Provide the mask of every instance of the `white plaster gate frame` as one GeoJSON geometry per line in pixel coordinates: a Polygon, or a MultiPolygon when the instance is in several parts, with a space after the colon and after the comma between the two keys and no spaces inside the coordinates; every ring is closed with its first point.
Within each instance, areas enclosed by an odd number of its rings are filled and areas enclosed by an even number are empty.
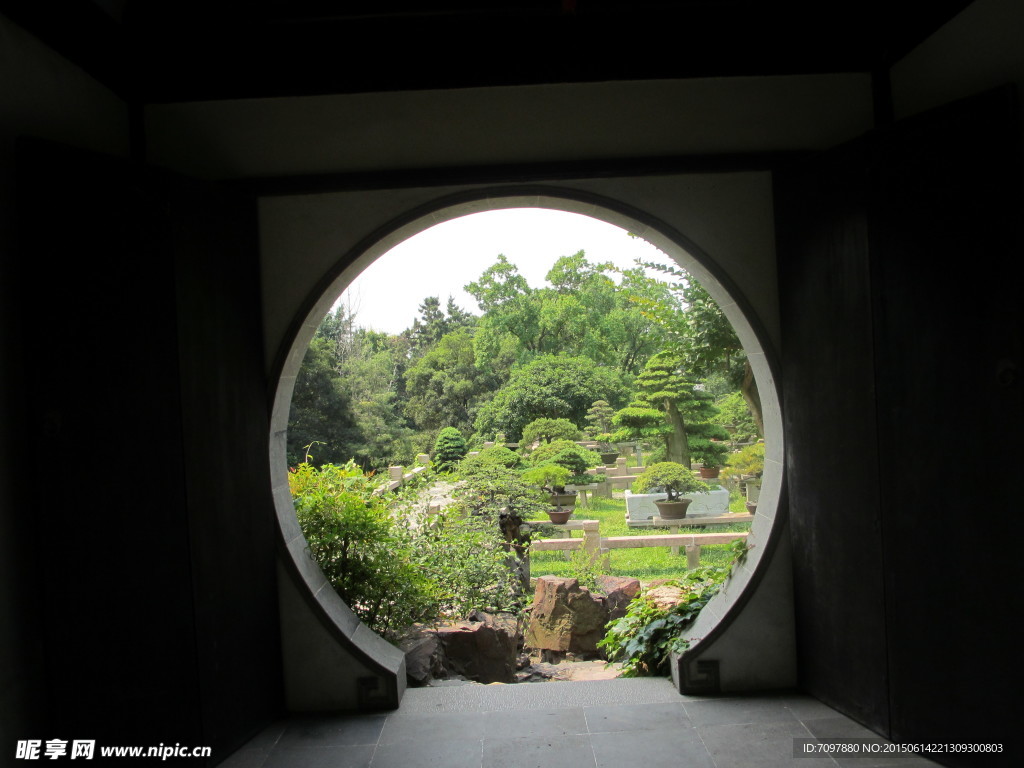
{"type": "MultiPolygon", "coordinates": [[[[673,659],[673,680],[682,693],[733,691],[788,687],[796,683],[796,673],[788,541],[780,534],[785,524],[782,417],[775,375],[774,351],[761,322],[732,278],[712,257],[670,224],[621,201],[588,190],[602,182],[589,180],[558,186],[527,184],[499,187],[468,185],[446,195],[434,190],[390,191],[408,204],[398,203],[399,212],[334,253],[334,267],[321,277],[303,303],[304,310],[283,331],[274,371],[278,381],[272,406],[270,460],[282,542],[282,636],[288,707],[295,711],[306,709],[396,708],[405,688],[403,655],[364,626],[332,590],[318,567],[310,560],[287,487],[286,430],[294,380],[316,328],[341,293],[363,269],[394,246],[437,223],[478,212],[514,208],[542,208],[586,215],[616,225],[658,247],[706,288],[733,325],[750,362],[762,401],[767,451],[758,511],[748,538],[749,553],[722,591],[707,605],[687,635],[692,644],[686,653],[673,659]]],[[[352,200],[353,192],[300,196],[303,214],[296,216],[285,198],[261,199],[261,240],[264,248],[308,247],[326,249],[349,238],[330,220],[297,237],[290,229],[309,228],[310,197],[322,198],[323,210],[329,210],[333,197],[352,200]]],[[[617,191],[630,187],[620,180],[604,180],[617,191]]],[[[645,179],[645,190],[657,184],[645,179]]]]}

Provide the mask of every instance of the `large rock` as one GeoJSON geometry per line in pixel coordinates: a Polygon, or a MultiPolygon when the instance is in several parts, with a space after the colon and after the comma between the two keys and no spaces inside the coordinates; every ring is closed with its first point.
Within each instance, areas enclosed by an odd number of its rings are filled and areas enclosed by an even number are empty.
{"type": "Polygon", "coordinates": [[[599,575],[597,581],[599,590],[605,597],[605,604],[608,612],[607,621],[614,621],[625,616],[629,603],[640,593],[641,585],[639,579],[628,577],[618,577],[606,575],[599,575]]]}
{"type": "Polygon", "coordinates": [[[661,585],[648,590],[645,594],[645,598],[653,603],[660,609],[666,611],[682,602],[686,593],[683,589],[670,585],[661,585]]]}
{"type": "Polygon", "coordinates": [[[435,679],[462,678],[483,683],[510,683],[515,681],[521,639],[515,618],[477,613],[466,620],[433,627],[417,626],[399,645],[406,655],[407,680],[412,687],[426,685],[435,679]]]}
{"type": "Polygon", "coordinates": [[[527,647],[549,651],[566,652],[581,655],[597,654],[596,643],[604,637],[608,614],[604,596],[593,594],[575,579],[541,575],[537,580],[530,618],[525,640],[527,647]]]}

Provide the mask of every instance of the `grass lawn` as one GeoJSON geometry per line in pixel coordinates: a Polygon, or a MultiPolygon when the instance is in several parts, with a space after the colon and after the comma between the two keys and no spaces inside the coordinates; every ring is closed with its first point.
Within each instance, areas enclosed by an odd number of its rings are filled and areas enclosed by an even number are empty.
{"type": "MultiPolygon", "coordinates": [[[[634,549],[615,549],[610,551],[610,575],[635,577],[645,581],[678,577],[686,572],[686,554],[681,547],[678,555],[672,555],[669,547],[646,547],[634,549]]],[[[625,517],[626,509],[624,498],[598,498],[590,500],[590,507],[577,506],[573,519],[595,519],[600,521],[601,536],[617,536],[668,533],[668,528],[628,528],[625,517]]],[[[531,576],[549,575],[575,576],[566,553],[555,551],[531,553],[531,576]]],[[[732,558],[728,545],[712,545],[701,547],[701,565],[727,565],[732,558]]],[[[688,527],[680,531],[693,533],[714,532],[748,531],[751,523],[738,523],[729,526],[688,527]]],[[[730,512],[745,512],[744,501],[737,493],[733,493],[730,502],[730,512]]]]}

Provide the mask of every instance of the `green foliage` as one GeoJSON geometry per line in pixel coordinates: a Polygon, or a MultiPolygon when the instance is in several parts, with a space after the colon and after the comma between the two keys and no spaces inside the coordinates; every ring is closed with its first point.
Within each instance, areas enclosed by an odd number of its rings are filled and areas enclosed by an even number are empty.
{"type": "Polygon", "coordinates": [[[516,452],[504,446],[495,445],[482,450],[476,456],[468,456],[460,462],[457,472],[460,476],[470,476],[486,472],[496,468],[509,469],[518,469],[522,463],[521,456],[516,452]]]}
{"type": "Polygon", "coordinates": [[[414,622],[426,620],[436,614],[438,606],[437,588],[415,563],[415,550],[406,532],[395,524],[379,497],[372,495],[373,486],[353,461],[342,466],[325,465],[319,468],[304,462],[289,472],[289,482],[299,523],[308,544],[309,552],[337,593],[364,623],[380,634],[393,638],[414,622]]]}
{"type": "Polygon", "coordinates": [[[510,568],[503,535],[493,521],[477,516],[466,516],[449,509],[425,519],[411,531],[415,563],[432,582],[439,613],[452,617],[464,617],[474,610],[496,611],[518,611],[523,607],[524,597],[516,572],[510,568]]]}
{"type": "Polygon", "coordinates": [[[598,588],[598,577],[605,574],[605,570],[601,566],[599,557],[595,557],[582,547],[573,550],[569,558],[569,565],[566,573],[567,577],[577,579],[579,584],[595,592],[598,588]]]}
{"type": "Polygon", "coordinates": [[[522,481],[540,487],[550,493],[563,493],[566,484],[571,481],[573,474],[569,469],[554,463],[544,463],[522,472],[522,481]]]}
{"type": "Polygon", "coordinates": [[[418,308],[420,313],[406,333],[410,341],[411,352],[414,357],[418,357],[438,343],[446,335],[458,329],[474,325],[477,319],[457,306],[453,298],[449,295],[446,311],[441,309],[439,297],[426,297],[418,308]]]}
{"type": "Polygon", "coordinates": [[[711,488],[696,476],[693,471],[681,464],[674,462],[660,462],[652,465],[639,475],[633,485],[633,492],[641,494],[648,493],[655,489],[663,489],[668,495],[668,500],[675,500],[686,493],[708,492],[711,488]]]}
{"type": "Polygon", "coordinates": [[[665,352],[651,357],[636,382],[637,395],[627,408],[620,410],[612,419],[620,429],[615,436],[616,440],[661,438],[665,447],[664,458],[690,466],[692,458],[699,458],[710,464],[719,465],[728,451],[728,446],[714,444],[712,440],[728,440],[728,434],[722,427],[710,422],[717,412],[710,398],[682,368],[680,358],[673,353],[665,352]]]}
{"type": "Polygon", "coordinates": [[[556,419],[546,418],[539,418],[524,426],[520,443],[525,446],[530,446],[537,442],[546,443],[555,440],[577,440],[581,434],[579,429],[568,419],[560,418],[556,419]]]}
{"type": "Polygon", "coordinates": [[[565,419],[574,424],[582,423],[589,407],[598,398],[614,403],[624,403],[627,387],[621,374],[607,367],[597,366],[588,358],[557,355],[546,355],[537,358],[513,371],[507,384],[487,403],[479,409],[475,423],[476,434],[490,439],[499,432],[504,432],[509,440],[518,441],[522,436],[524,427],[538,418],[565,419]]]}
{"type": "Polygon", "coordinates": [[[415,454],[413,435],[400,406],[404,371],[407,359],[407,343],[401,338],[355,328],[353,315],[341,308],[324,318],[310,345],[296,379],[288,427],[288,459],[293,466],[303,460],[303,446],[319,441],[317,462],[342,463],[353,457],[365,469],[381,468],[393,464],[409,464],[415,454]]]}
{"type": "Polygon", "coordinates": [[[475,342],[480,363],[487,366],[494,350],[515,348],[518,360],[525,361],[539,355],[558,354],[587,357],[594,363],[634,374],[648,356],[656,351],[663,341],[664,333],[629,297],[638,292],[653,297],[667,294],[666,286],[634,279],[642,270],[629,270],[618,285],[610,276],[615,270],[608,264],[591,264],[582,251],[558,259],[546,276],[550,287],[532,288],[503,254],[478,279],[464,287],[475,297],[483,314],[475,342]]]}
{"type": "Polygon", "coordinates": [[[462,459],[466,456],[468,449],[466,441],[462,434],[455,427],[446,427],[440,431],[435,443],[432,464],[435,471],[440,472],[451,472],[455,470],[462,459]]]}
{"type": "Polygon", "coordinates": [[[644,593],[631,602],[624,617],[611,624],[605,636],[597,645],[603,651],[610,662],[622,662],[622,677],[663,676],[669,673],[670,654],[684,651],[689,643],[680,635],[717,592],[728,573],[727,569],[706,567],[691,571],[682,579],[668,582],[661,586],[674,586],[682,589],[682,602],[669,608],[660,607],[644,593]]]}
{"type": "Polygon", "coordinates": [[[506,375],[483,369],[476,364],[472,329],[463,327],[441,337],[434,346],[421,350],[419,358],[405,373],[405,387],[406,391],[405,412],[420,430],[438,429],[444,426],[454,426],[465,434],[470,434],[478,408],[493,396],[493,392],[503,384],[506,375]]]}
{"type": "Polygon", "coordinates": [[[758,428],[741,393],[734,390],[716,399],[714,403],[719,412],[711,421],[727,429],[732,439],[738,442],[745,442],[758,439],[758,428]]]}
{"type": "Polygon", "coordinates": [[[588,435],[594,439],[604,442],[610,442],[615,411],[606,400],[598,400],[592,403],[585,416],[586,420],[591,423],[585,429],[588,435]]]}
{"type": "Polygon", "coordinates": [[[753,475],[760,478],[764,469],[765,443],[757,442],[746,446],[730,455],[721,476],[728,478],[737,478],[744,475],[753,475]]]}
{"type": "Polygon", "coordinates": [[[680,580],[668,581],[665,585],[679,587],[682,600],[672,607],[660,607],[648,597],[649,589],[631,602],[624,617],[610,625],[605,636],[598,644],[610,662],[622,662],[622,676],[627,677],[668,675],[671,653],[681,653],[689,646],[681,634],[695,619],[701,610],[720,589],[734,567],[745,555],[748,548],[744,541],[738,540],[729,546],[734,556],[731,563],[724,567],[706,566],[689,571],[680,580]]]}
{"type": "Polygon", "coordinates": [[[599,454],[582,447],[570,440],[556,440],[551,442],[542,444],[529,454],[527,461],[530,466],[536,467],[544,464],[553,463],[567,469],[573,477],[585,476],[587,470],[600,465],[601,461],[599,454]]]}

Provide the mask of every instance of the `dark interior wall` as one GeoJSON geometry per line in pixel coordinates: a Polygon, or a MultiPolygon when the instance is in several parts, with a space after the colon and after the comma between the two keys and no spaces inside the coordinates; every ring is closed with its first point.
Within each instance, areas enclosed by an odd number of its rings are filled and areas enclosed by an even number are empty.
{"type": "Polygon", "coordinates": [[[860,143],[776,176],[777,249],[783,341],[784,421],[796,592],[799,682],[815,695],[878,731],[888,730],[883,590],[883,563],[880,528],[877,430],[874,417],[875,401],[871,305],[872,288],[867,256],[868,232],[865,147],[860,143]]]}
{"type": "Polygon", "coordinates": [[[24,300],[24,288],[18,281],[15,161],[17,137],[26,133],[114,154],[128,151],[127,109],[122,101],[0,15],[0,213],[0,740],[5,745],[29,732],[42,719],[47,699],[42,684],[44,655],[39,640],[43,611],[37,596],[45,562],[39,560],[33,537],[34,521],[28,506],[34,495],[54,483],[62,461],[73,462],[75,457],[35,456],[30,448],[31,436],[39,426],[24,409],[27,389],[20,363],[22,349],[39,341],[36,323],[39,312],[52,310],[48,297],[42,295],[40,305],[24,300]]]}
{"type": "Polygon", "coordinates": [[[220,758],[278,715],[283,705],[275,572],[275,519],[266,467],[268,422],[261,333],[254,201],[143,172],[124,163],[46,143],[26,142],[21,151],[18,181],[19,220],[18,305],[34,315],[17,365],[23,374],[22,475],[35,483],[19,510],[34,535],[22,545],[35,554],[36,579],[22,585],[37,608],[42,673],[36,681],[43,703],[38,723],[49,737],[85,733],[101,743],[209,745],[220,758]]]}
{"type": "MultiPolygon", "coordinates": [[[[1018,674],[964,675],[974,653],[991,661],[1014,657],[1004,618],[1020,611],[1021,558],[1000,553],[991,537],[999,529],[998,514],[1018,507],[1012,474],[991,471],[990,461],[1000,434],[1018,434],[1022,426],[1020,260],[1021,207],[1018,116],[1012,94],[1005,90],[917,117],[777,176],[777,198],[786,421],[801,682],[810,692],[882,733],[900,741],[1014,742],[1015,725],[1007,703],[1021,680],[1018,674]]],[[[944,765],[974,765],[976,755],[941,755],[944,765]]],[[[1008,442],[1003,458],[1016,466],[1021,448],[1008,442]]]]}

